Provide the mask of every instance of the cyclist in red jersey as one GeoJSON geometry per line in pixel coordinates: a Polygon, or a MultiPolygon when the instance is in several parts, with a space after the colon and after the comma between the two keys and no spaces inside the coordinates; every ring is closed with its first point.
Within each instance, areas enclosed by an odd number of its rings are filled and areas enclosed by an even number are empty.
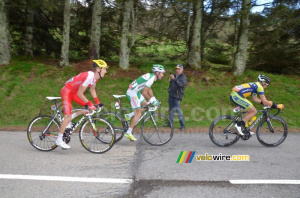
{"type": "MultiPolygon", "coordinates": [[[[61,91],[62,105],[63,103],[64,120],[61,125],[59,131],[58,137],[56,141],[56,144],[64,149],[67,149],[71,147],[63,141],[63,134],[67,126],[72,120],[72,100],[82,106],[87,106],[91,110],[97,110],[93,103],[86,98],[84,94],[85,90],[90,86],[90,91],[93,98],[96,106],[102,107],[103,106],[100,102],[97,96],[95,88],[98,80],[103,78],[107,71],[106,70],[108,67],[106,62],[102,60],[93,60],[93,66],[96,71],[90,71],[81,73],[67,81],[61,91]]],[[[78,111],[74,117],[81,115],[86,113],[86,111],[78,111]]]]}

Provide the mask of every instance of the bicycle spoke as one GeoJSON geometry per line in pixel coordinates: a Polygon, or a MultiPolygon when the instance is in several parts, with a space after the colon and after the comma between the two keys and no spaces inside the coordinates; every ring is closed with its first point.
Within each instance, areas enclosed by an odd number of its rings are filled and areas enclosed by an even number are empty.
{"type": "Polygon", "coordinates": [[[57,137],[57,135],[59,131],[59,125],[57,121],[53,120],[51,116],[39,116],[35,118],[30,122],[27,132],[27,136],[32,146],[37,149],[43,151],[49,151],[54,149],[57,147],[55,141],[57,137]]]}
{"type": "Polygon", "coordinates": [[[91,152],[96,153],[103,153],[109,150],[113,145],[115,138],[115,134],[112,126],[105,120],[104,119],[95,117],[94,119],[93,117],[93,124],[92,124],[88,121],[85,122],[82,126],[79,133],[80,140],[85,149],[86,149],[91,152]]]}
{"type": "Polygon", "coordinates": [[[266,119],[261,122],[258,127],[257,132],[257,137],[260,143],[264,145],[265,146],[277,146],[282,143],[285,139],[288,133],[287,128],[285,121],[282,118],[275,116],[268,120],[266,119]]]}
{"type": "Polygon", "coordinates": [[[142,125],[142,134],[145,141],[150,144],[156,146],[163,145],[170,141],[173,135],[174,129],[173,127],[165,127],[165,123],[170,123],[169,118],[162,114],[153,113],[150,117],[146,118],[146,119],[142,125]]]}
{"type": "Polygon", "coordinates": [[[211,124],[209,132],[210,139],[211,139],[213,143],[217,145],[222,147],[231,145],[238,141],[239,137],[236,132],[236,130],[234,127],[234,117],[232,117],[228,115],[225,115],[218,118],[211,124]]]}

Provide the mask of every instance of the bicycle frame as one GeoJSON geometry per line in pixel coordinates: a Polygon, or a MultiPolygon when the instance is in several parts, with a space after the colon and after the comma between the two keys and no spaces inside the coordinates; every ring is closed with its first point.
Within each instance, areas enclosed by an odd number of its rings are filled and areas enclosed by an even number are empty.
{"type": "MultiPolygon", "coordinates": [[[[266,106],[262,109],[264,110],[260,110],[258,111],[262,113],[261,114],[251,125],[246,128],[247,131],[249,131],[253,129],[264,117],[268,118],[271,116],[268,113],[268,109],[269,111],[270,107],[266,106]]],[[[239,111],[239,115],[235,117],[235,119],[230,125],[231,128],[231,125],[239,119],[242,120],[243,116],[241,115],[246,112],[239,111]]],[[[273,131],[273,127],[272,127],[270,122],[268,122],[269,127],[271,131],[272,133],[273,131]]],[[[280,110],[278,110],[278,112],[273,116],[277,116],[275,115],[279,114],[280,110]]]]}
{"type": "Polygon", "coordinates": [[[148,106],[144,107],[141,108],[147,108],[148,109],[140,118],[137,122],[134,127],[136,127],[139,123],[140,121],[144,119],[144,117],[148,116],[146,115],[150,115],[150,116],[154,123],[156,128],[157,128],[156,124],[153,117],[151,113],[152,112],[157,111],[155,110],[159,107],[151,107],[148,106]]]}
{"type": "MultiPolygon", "coordinates": [[[[156,111],[159,106],[155,107],[149,107],[149,105],[148,105],[144,107],[140,107],[142,108],[146,108],[148,109],[140,118],[134,126],[133,128],[134,128],[148,115],[150,115],[152,120],[153,120],[155,126],[157,129],[157,126],[155,122],[151,113],[152,112],[156,111]]],[[[120,107],[121,113],[121,117],[122,115],[121,119],[124,120],[125,127],[125,129],[127,125],[128,127],[128,123],[124,117],[124,112],[130,110],[128,109],[123,109],[122,104],[120,98],[117,99],[120,107]]]]}
{"type": "MultiPolygon", "coordinates": [[[[87,114],[86,114],[71,128],[70,135],[75,131],[80,124],[86,119],[88,119],[91,124],[92,122],[92,118],[91,117],[95,112],[99,113],[101,110],[101,108],[100,107],[98,111],[92,111],[91,113],[87,114]]],[[[56,114],[54,115],[49,123],[45,129],[42,133],[43,135],[48,130],[54,119],[55,120],[57,116],[58,118],[60,123],[62,123],[64,119],[62,118],[61,113],[61,112],[58,107],[56,99],[52,101],[55,103],[56,110],[56,114]]],[[[88,111],[87,110],[82,108],[83,109],[72,109],[72,112],[84,110],[88,111]]],[[[94,125],[92,123],[93,130],[94,132],[95,130],[94,125]]]]}

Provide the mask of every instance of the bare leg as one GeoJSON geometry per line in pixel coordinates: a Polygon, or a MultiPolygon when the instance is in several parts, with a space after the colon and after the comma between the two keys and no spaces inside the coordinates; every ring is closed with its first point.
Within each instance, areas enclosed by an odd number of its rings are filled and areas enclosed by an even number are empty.
{"type": "Polygon", "coordinates": [[[64,116],[64,120],[61,125],[60,128],[59,133],[62,134],[63,134],[65,130],[67,125],[71,122],[72,115],[70,114],[71,115],[66,115],[64,116]]]}
{"type": "Polygon", "coordinates": [[[255,107],[253,105],[247,112],[243,118],[243,121],[246,123],[254,116],[257,114],[257,111],[255,107]]]}
{"type": "MultiPolygon", "coordinates": [[[[141,109],[135,109],[134,112],[134,116],[131,121],[130,128],[133,129],[136,123],[137,123],[141,116],[143,111],[145,111],[145,109],[143,108],[139,108],[141,109]]],[[[146,106],[147,104],[147,103],[145,100],[142,104],[142,106],[146,106]]]]}

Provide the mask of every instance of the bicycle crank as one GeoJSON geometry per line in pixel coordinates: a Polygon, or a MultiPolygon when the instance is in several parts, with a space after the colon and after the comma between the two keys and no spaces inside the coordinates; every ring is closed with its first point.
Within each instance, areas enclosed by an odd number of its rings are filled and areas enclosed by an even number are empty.
{"type": "Polygon", "coordinates": [[[69,135],[71,135],[70,131],[72,131],[70,129],[66,129],[63,135],[63,140],[67,145],[70,141],[71,140],[71,136],[69,135]]]}

